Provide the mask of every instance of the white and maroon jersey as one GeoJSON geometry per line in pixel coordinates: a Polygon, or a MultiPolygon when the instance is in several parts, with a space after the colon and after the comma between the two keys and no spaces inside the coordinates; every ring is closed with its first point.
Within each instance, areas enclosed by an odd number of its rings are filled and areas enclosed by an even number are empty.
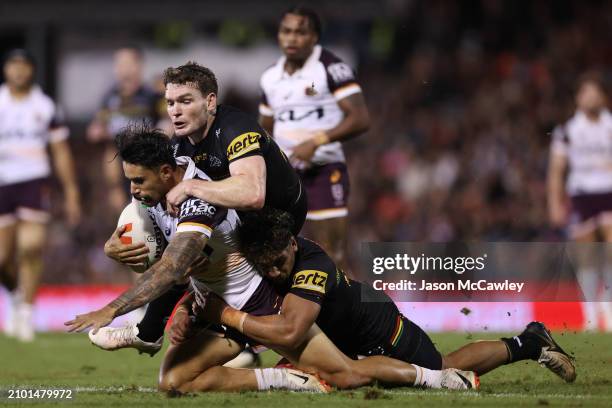
{"type": "Polygon", "coordinates": [[[68,129],[63,125],[54,102],[37,86],[33,86],[28,96],[22,99],[13,99],[7,86],[3,84],[0,88],[0,186],[14,184],[48,177],[51,171],[47,151],[47,144],[63,140],[68,137],[68,129]]]}
{"type": "Polygon", "coordinates": [[[565,124],[557,127],[553,133],[552,149],[553,153],[564,155],[568,161],[568,175],[566,183],[567,193],[571,196],[586,194],[595,194],[612,192],[612,114],[607,110],[603,110],[597,121],[590,121],[583,112],[578,112],[565,124]]]}
{"type": "MultiPolygon", "coordinates": [[[[204,292],[212,291],[223,298],[231,306],[238,309],[243,307],[261,282],[262,278],[251,263],[247,261],[239,251],[235,231],[240,219],[235,210],[212,205],[200,199],[191,197],[181,204],[178,217],[173,217],[166,213],[161,204],[147,209],[168,242],[172,239],[175,233],[196,231],[206,235],[209,239],[204,253],[210,258],[204,268],[198,271],[197,275],[189,276],[196,295],[196,299],[201,299],[204,292]]],[[[196,179],[211,180],[208,176],[196,167],[194,162],[186,156],[176,158],[178,164],[187,166],[185,174],[183,179],[196,179]]]]}
{"type": "MultiPolygon", "coordinates": [[[[294,146],[312,137],[314,132],[334,128],[343,120],[344,115],[337,102],[344,98],[362,91],[351,68],[331,52],[317,45],[302,67],[291,75],[286,72],[284,68],[286,57],[281,57],[276,64],[266,70],[261,77],[260,84],[262,92],[262,100],[259,107],[260,115],[274,117],[273,135],[277,143],[287,155],[291,155],[294,146]]],[[[324,164],[345,161],[340,141],[318,147],[311,161],[316,164],[324,164]]]]}

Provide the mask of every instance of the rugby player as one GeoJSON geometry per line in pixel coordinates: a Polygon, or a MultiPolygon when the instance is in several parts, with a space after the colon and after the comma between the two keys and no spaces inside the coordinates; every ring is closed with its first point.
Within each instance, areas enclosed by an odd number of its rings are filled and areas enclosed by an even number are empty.
{"type": "MultiPolygon", "coordinates": [[[[556,128],[553,133],[548,173],[548,206],[550,222],[555,227],[565,227],[569,222],[569,237],[577,243],[612,242],[612,157],[609,153],[612,149],[612,115],[606,106],[607,100],[603,85],[599,77],[593,74],[586,74],[580,81],[576,97],[577,110],[571,119],[556,128]],[[568,195],[571,203],[571,214],[568,210],[567,199],[568,195]]],[[[596,253],[597,247],[593,245],[577,245],[578,278],[586,299],[583,303],[585,326],[586,330],[597,330],[599,317],[597,306],[601,307],[604,322],[607,330],[612,332],[612,257],[612,250],[606,248],[605,259],[603,267],[603,281],[600,286],[599,273],[601,255],[596,253]]]]}
{"type": "Polygon", "coordinates": [[[73,227],[77,225],[81,217],[80,196],[75,174],[73,160],[68,141],[69,131],[55,104],[34,82],[35,63],[33,57],[26,50],[16,49],[8,53],[3,66],[6,83],[0,86],[0,280],[10,292],[11,304],[5,328],[5,333],[22,341],[32,341],[34,337],[33,314],[35,297],[43,267],[43,248],[46,240],[47,226],[50,220],[49,207],[51,165],[47,147],[51,154],[54,168],[63,189],[66,221],[73,227]]]}
{"type": "Polygon", "coordinates": [[[259,107],[260,122],[289,157],[298,170],[308,194],[308,211],[304,234],[319,243],[337,265],[346,270],[345,255],[349,189],[349,180],[341,143],[366,131],[369,126],[368,110],[360,87],[351,68],[333,53],[318,44],[321,33],[321,25],[318,15],[306,7],[292,7],[283,14],[278,31],[278,42],[283,54],[277,62],[263,73],[260,82],[263,97],[259,107]]]}
{"type": "MultiPolygon", "coordinates": [[[[100,310],[79,316],[66,323],[70,331],[81,330],[92,327],[91,336],[116,317],[152,300],[161,293],[187,278],[191,281],[195,299],[199,306],[205,308],[204,300],[207,289],[217,294],[234,307],[255,314],[272,314],[278,311],[278,302],[270,284],[264,280],[236,249],[234,229],[238,220],[236,212],[190,197],[180,206],[178,219],[165,213],[164,198],[166,192],[180,181],[194,178],[209,180],[204,173],[196,169],[194,163],[187,157],[174,158],[170,144],[163,134],[146,130],[127,130],[118,136],[118,146],[125,174],[130,181],[133,196],[148,207],[169,242],[160,260],[145,272],[135,287],[129,290],[100,310]]],[[[288,387],[293,389],[324,390],[323,386],[311,376],[286,369],[270,369],[249,371],[218,367],[236,356],[244,348],[244,343],[231,337],[224,338],[207,330],[202,330],[186,342],[178,342],[169,348],[162,364],[160,387],[165,390],[191,391],[261,389],[288,387]]],[[[473,374],[449,370],[443,372],[420,369],[425,375],[417,375],[418,367],[384,358],[353,362],[339,352],[317,328],[313,327],[302,346],[280,352],[298,366],[304,366],[323,372],[344,373],[337,386],[357,386],[376,380],[392,379],[394,383],[426,385],[431,387],[464,388],[477,385],[473,374]]],[[[184,307],[179,307],[178,315],[185,319],[184,307]]]]}
{"type": "MultiPolygon", "coordinates": [[[[197,197],[211,204],[240,210],[258,210],[264,205],[290,212],[296,220],[294,234],[299,232],[306,217],[307,199],[298,176],[280,149],[255,120],[245,113],[228,106],[217,105],[218,84],[213,72],[207,68],[191,62],[184,65],[166,70],[163,78],[166,89],[167,110],[174,129],[173,143],[175,156],[189,156],[198,168],[206,173],[212,180],[206,182],[194,179],[182,181],[168,193],[166,199],[170,207],[176,208],[188,197],[197,197]]],[[[164,318],[169,316],[182,293],[180,288],[166,293],[149,306],[143,319],[138,325],[138,336],[132,338],[132,345],[138,349],[154,347],[155,343],[160,344],[164,318]]],[[[143,263],[147,250],[144,244],[127,246],[121,243],[119,237],[122,231],[118,229],[105,246],[105,253],[117,261],[130,264],[143,263]]]]}
{"type": "MultiPolygon", "coordinates": [[[[520,335],[495,341],[480,341],[469,344],[449,354],[442,356],[424,331],[400,313],[396,306],[386,294],[376,291],[368,285],[347,278],[326,253],[314,242],[291,234],[291,220],[289,214],[270,209],[264,212],[248,214],[243,218],[238,234],[242,253],[257,266],[258,270],[274,283],[278,293],[284,294],[281,312],[273,316],[252,316],[225,305],[217,298],[211,295],[204,314],[208,320],[226,325],[269,347],[294,347],[302,342],[305,335],[315,323],[343,353],[351,357],[382,355],[430,369],[437,370],[450,367],[484,374],[502,365],[528,359],[536,360],[568,382],[575,381],[575,368],[571,359],[555,341],[542,323],[532,321],[520,335]]],[[[322,376],[326,381],[334,382],[333,378],[322,376]]]]}

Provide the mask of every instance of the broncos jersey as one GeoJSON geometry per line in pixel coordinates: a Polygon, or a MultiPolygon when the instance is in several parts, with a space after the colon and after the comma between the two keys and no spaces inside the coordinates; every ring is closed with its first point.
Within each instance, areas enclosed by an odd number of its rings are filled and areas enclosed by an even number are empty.
{"type": "MultiPolygon", "coordinates": [[[[291,75],[284,70],[286,57],[281,57],[276,64],[266,70],[261,77],[260,83],[262,98],[259,108],[260,114],[264,116],[272,116],[274,120],[273,136],[285,153],[290,156],[294,147],[312,136],[314,132],[334,128],[343,120],[344,114],[337,101],[362,91],[351,68],[331,52],[317,45],[302,67],[291,75]]],[[[319,165],[346,161],[340,142],[335,142],[318,147],[311,162],[319,165]]]]}
{"type": "MultiPolygon", "coordinates": [[[[235,230],[239,222],[239,218],[236,211],[212,205],[200,199],[191,197],[181,204],[178,217],[171,217],[159,203],[156,207],[151,207],[147,210],[169,243],[176,233],[187,232],[199,232],[210,238],[203,253],[208,257],[208,261],[190,277],[191,283],[196,293],[196,299],[201,299],[204,292],[211,291],[222,297],[230,305],[235,308],[240,309],[245,305],[260,283],[262,279],[252,264],[245,259],[239,252],[235,230]]],[[[177,164],[186,166],[186,171],[183,179],[191,179],[196,178],[204,180],[211,180],[205,173],[197,169],[193,161],[187,157],[177,157],[177,164]]]]}

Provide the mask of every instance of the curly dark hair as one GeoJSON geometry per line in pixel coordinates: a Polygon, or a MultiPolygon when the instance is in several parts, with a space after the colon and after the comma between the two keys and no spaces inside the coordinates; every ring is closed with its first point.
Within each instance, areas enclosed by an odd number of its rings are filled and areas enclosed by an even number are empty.
{"type": "Polygon", "coordinates": [[[115,137],[115,141],[118,151],[118,156],[125,162],[136,165],[140,165],[149,169],[158,168],[165,163],[169,165],[174,169],[177,167],[172,146],[168,137],[160,130],[149,127],[147,122],[136,124],[131,124],[120,131],[115,137]]]}
{"type": "Polygon", "coordinates": [[[257,266],[258,270],[267,269],[287,246],[292,236],[292,230],[294,225],[294,221],[293,217],[290,213],[269,207],[265,207],[258,211],[254,211],[244,212],[240,214],[241,223],[237,229],[237,233],[240,251],[250,261],[257,266]]]}
{"type": "Polygon", "coordinates": [[[163,76],[163,82],[165,86],[169,83],[183,85],[193,85],[205,96],[211,93],[218,94],[218,84],[215,75],[210,69],[192,61],[190,61],[185,64],[177,67],[170,67],[165,70],[163,76]]]}
{"type": "Polygon", "coordinates": [[[317,35],[320,39],[322,30],[321,25],[321,21],[318,15],[314,10],[304,6],[300,5],[294,5],[289,8],[285,11],[281,17],[282,20],[287,14],[292,14],[301,16],[307,18],[309,22],[310,27],[317,35]]]}

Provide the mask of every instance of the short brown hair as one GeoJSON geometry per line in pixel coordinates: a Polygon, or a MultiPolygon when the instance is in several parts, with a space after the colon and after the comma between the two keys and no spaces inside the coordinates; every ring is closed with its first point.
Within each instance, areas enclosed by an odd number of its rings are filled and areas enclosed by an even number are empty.
{"type": "Polygon", "coordinates": [[[211,93],[218,94],[218,86],[216,78],[214,74],[210,69],[195,62],[190,61],[185,64],[177,67],[170,67],[165,70],[163,76],[163,82],[165,86],[170,83],[184,85],[194,85],[205,96],[211,93]]]}

